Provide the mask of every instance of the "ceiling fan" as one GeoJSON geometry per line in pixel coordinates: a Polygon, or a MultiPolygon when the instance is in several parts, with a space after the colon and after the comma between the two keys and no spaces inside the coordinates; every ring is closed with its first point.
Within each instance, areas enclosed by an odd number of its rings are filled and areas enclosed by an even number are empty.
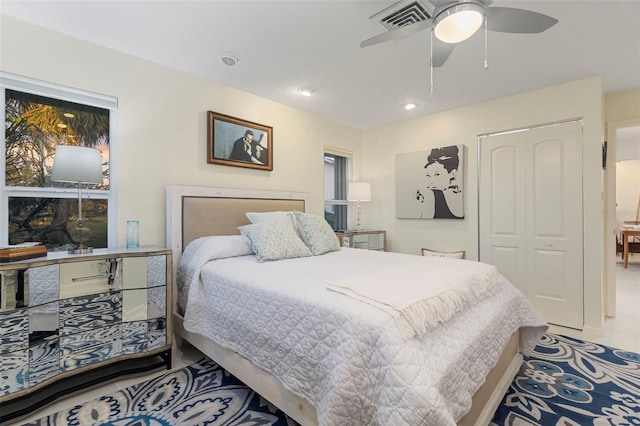
{"type": "Polygon", "coordinates": [[[536,12],[518,8],[500,7],[490,6],[493,0],[423,0],[421,3],[429,7],[427,19],[402,25],[397,28],[375,36],[361,42],[360,47],[366,47],[389,41],[396,40],[409,36],[423,30],[432,29],[435,39],[432,43],[431,63],[433,67],[441,67],[446,61],[452,52],[456,44],[469,38],[485,23],[485,28],[492,31],[510,33],[540,33],[547,30],[559,21],[555,18],[536,12]]]}

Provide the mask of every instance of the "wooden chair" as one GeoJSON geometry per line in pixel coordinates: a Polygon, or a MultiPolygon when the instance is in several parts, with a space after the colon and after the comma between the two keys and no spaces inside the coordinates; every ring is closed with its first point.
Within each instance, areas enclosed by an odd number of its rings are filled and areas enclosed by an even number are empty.
{"type": "MultiPolygon", "coordinates": [[[[616,236],[616,256],[619,254],[622,258],[624,255],[624,247],[622,237],[622,232],[623,231],[619,230],[616,236]]],[[[634,237],[630,239],[628,244],[629,248],[629,253],[640,253],[640,242],[638,237],[634,237]]],[[[624,225],[640,225],[640,221],[624,221],[624,225]]]]}

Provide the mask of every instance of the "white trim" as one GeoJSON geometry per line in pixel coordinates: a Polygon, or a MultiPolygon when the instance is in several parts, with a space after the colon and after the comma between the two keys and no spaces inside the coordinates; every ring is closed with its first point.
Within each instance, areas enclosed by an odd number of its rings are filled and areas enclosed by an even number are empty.
{"type": "MultiPolygon", "coordinates": [[[[324,199],[323,209],[329,206],[346,206],[347,209],[346,216],[347,223],[344,225],[348,228],[353,219],[349,219],[354,214],[350,210],[348,200],[346,200],[347,191],[349,183],[353,180],[353,164],[354,160],[352,151],[336,147],[325,145],[324,148],[324,153],[325,157],[327,154],[346,158],[345,183],[345,199],[324,199]]],[[[323,169],[323,184],[326,183],[326,163],[323,169]]],[[[326,188],[323,187],[323,195],[326,194],[326,188]]]]}
{"type": "MultiPolygon", "coordinates": [[[[39,197],[62,198],[78,198],[78,188],[77,187],[61,188],[52,188],[50,191],[40,187],[6,187],[5,192],[8,197],[39,197]]],[[[103,190],[87,189],[83,187],[82,191],[83,199],[109,199],[109,191],[103,190]]]]}
{"type": "Polygon", "coordinates": [[[5,72],[0,72],[0,85],[10,89],[52,97],[63,100],[108,109],[118,109],[118,99],[115,97],[96,93],[41,81],[18,75],[5,72]]]}
{"type": "Polygon", "coordinates": [[[110,131],[109,150],[109,190],[110,192],[108,200],[107,223],[108,228],[107,233],[107,241],[108,247],[119,247],[124,245],[119,243],[117,239],[118,233],[118,199],[117,195],[119,169],[117,160],[118,156],[117,121],[117,109],[110,109],[110,120],[109,127],[110,131]]]}
{"type": "Polygon", "coordinates": [[[335,155],[352,159],[354,156],[353,151],[344,149],[343,148],[328,146],[329,145],[324,145],[324,154],[326,154],[335,155]]]}
{"type": "Polygon", "coordinates": [[[2,146],[0,148],[0,158],[4,159],[0,163],[0,224],[6,224],[6,226],[0,226],[0,244],[8,244],[8,197],[6,193],[6,148],[5,141],[6,111],[5,90],[3,89],[2,80],[3,73],[0,71],[0,104],[3,109],[1,116],[5,119],[3,124],[0,128],[0,136],[3,142],[2,146]]]}
{"type": "Polygon", "coordinates": [[[480,134],[478,136],[479,139],[512,133],[516,133],[533,130],[541,128],[554,126],[569,123],[578,122],[583,124],[583,117],[577,117],[564,120],[560,120],[552,122],[543,123],[534,125],[492,132],[480,134]]]}

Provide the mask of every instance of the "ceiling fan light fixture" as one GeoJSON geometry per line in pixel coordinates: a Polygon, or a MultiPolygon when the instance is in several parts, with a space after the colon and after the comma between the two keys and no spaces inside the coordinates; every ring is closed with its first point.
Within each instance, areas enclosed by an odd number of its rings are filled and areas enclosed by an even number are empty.
{"type": "Polygon", "coordinates": [[[440,40],[446,43],[457,43],[465,40],[472,36],[482,25],[484,18],[484,8],[481,4],[473,2],[466,2],[453,5],[441,11],[434,19],[433,26],[435,36],[440,40]]]}

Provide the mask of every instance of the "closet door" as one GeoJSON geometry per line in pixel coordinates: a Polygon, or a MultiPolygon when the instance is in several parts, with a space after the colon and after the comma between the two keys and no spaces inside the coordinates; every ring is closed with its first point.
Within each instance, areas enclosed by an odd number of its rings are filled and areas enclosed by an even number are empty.
{"type": "Polygon", "coordinates": [[[583,325],[583,246],[581,125],[577,121],[553,126],[541,127],[522,132],[487,137],[481,141],[480,210],[480,259],[496,265],[503,274],[524,293],[549,323],[581,329],[583,325]]]}
{"type": "Polygon", "coordinates": [[[504,276],[523,293],[527,294],[526,223],[526,217],[524,213],[526,208],[526,181],[525,177],[526,157],[526,145],[523,133],[511,133],[484,138],[481,142],[480,153],[481,158],[480,171],[479,215],[480,223],[480,261],[496,265],[500,272],[504,276]]]}

